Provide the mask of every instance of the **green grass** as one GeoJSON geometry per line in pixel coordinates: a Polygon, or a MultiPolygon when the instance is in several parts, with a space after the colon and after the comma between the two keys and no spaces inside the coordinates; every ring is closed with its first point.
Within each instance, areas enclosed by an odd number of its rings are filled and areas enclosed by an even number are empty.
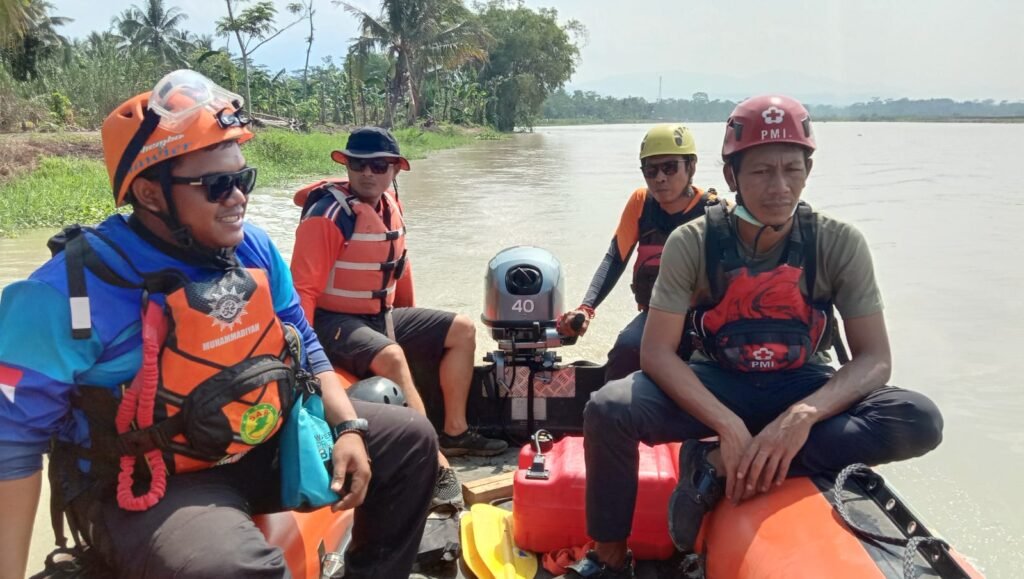
{"type": "MultiPolygon", "coordinates": [[[[331,151],[344,149],[348,133],[313,133],[305,134],[273,129],[259,131],[258,136],[244,146],[243,150],[249,165],[259,168],[260,185],[281,185],[290,184],[298,180],[341,174],[345,170],[330,158],[331,151]]],[[[395,131],[403,155],[411,159],[424,158],[429,151],[463,146],[477,140],[479,136],[466,130],[447,127],[431,130],[408,128],[395,131]]]]}
{"type": "MultiPolygon", "coordinates": [[[[16,235],[19,230],[40,227],[58,227],[73,223],[96,223],[112,211],[112,197],[105,167],[101,161],[76,157],[44,156],[35,170],[15,177],[6,183],[0,181],[0,238],[16,235]]],[[[326,176],[343,174],[344,168],[330,160],[331,151],[344,148],[348,135],[344,133],[299,133],[270,129],[262,131],[242,148],[249,164],[260,169],[260,186],[282,186],[326,176]]],[[[463,146],[479,139],[495,139],[494,131],[446,127],[428,130],[409,128],[396,131],[403,155],[413,159],[425,157],[429,151],[463,146]]]]}
{"type": "Polygon", "coordinates": [[[112,211],[112,197],[107,174],[104,165],[99,161],[69,157],[44,157],[34,171],[0,186],[0,236],[11,236],[19,230],[40,227],[56,227],[77,222],[96,223],[112,211]]]}

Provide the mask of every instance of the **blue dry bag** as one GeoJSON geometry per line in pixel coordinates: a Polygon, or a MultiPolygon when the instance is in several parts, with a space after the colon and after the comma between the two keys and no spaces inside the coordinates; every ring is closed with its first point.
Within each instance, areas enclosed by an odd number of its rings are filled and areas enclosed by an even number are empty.
{"type": "Polygon", "coordinates": [[[330,489],[332,465],[333,436],[324,416],[323,402],[319,394],[299,387],[297,391],[297,398],[281,431],[280,454],[282,505],[285,509],[302,511],[313,510],[340,500],[340,496],[330,489]]]}

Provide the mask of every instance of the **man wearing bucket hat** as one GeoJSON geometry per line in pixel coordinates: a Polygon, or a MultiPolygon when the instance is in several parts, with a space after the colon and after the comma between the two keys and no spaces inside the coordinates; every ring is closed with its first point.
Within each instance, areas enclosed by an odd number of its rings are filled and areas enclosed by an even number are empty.
{"type": "Polygon", "coordinates": [[[722,152],[724,177],[737,196],[737,207],[712,206],[704,217],[675,230],[666,242],[641,349],[642,371],[608,384],[595,394],[584,411],[588,531],[597,547],[569,573],[571,577],[632,577],[627,545],[637,484],[638,442],[684,441],[679,462],[681,477],[669,503],[668,526],[673,543],[682,551],[693,551],[704,515],[725,496],[737,502],[778,487],[789,476],[834,474],[854,462],[875,465],[922,456],[941,442],[943,421],[934,403],[919,393],[886,385],[891,375],[891,355],[881,300],[868,245],[857,228],[812,210],[801,198],[817,147],[809,114],[802,104],[786,96],[762,95],[739,103],[728,120],[722,152]],[[828,364],[834,307],[842,317],[851,357],[838,371],[828,364]],[[688,364],[676,354],[681,341],[691,339],[696,350],[688,364]],[[701,441],[717,435],[717,442],[701,441]]]}
{"type": "Polygon", "coordinates": [[[240,98],[193,71],[177,71],[162,78],[153,90],[128,99],[108,115],[100,131],[116,207],[131,205],[130,215],[116,213],[94,228],[71,227],[49,241],[54,256],[27,279],[7,286],[0,300],[0,552],[0,577],[23,577],[41,483],[42,455],[48,448],[52,518],[59,544],[64,542],[62,518],[66,516],[73,536],[118,577],[290,577],[281,549],[271,546],[253,523],[252,514],[282,510],[281,474],[277,466],[279,434],[298,386],[312,388],[313,374],[319,380],[326,420],[333,429],[331,488],[340,495],[335,509],[357,508],[345,577],[406,577],[415,559],[434,482],[437,438],[426,420],[407,409],[350,401],[302,312],[285,263],[265,232],[245,221],[248,198],[255,185],[256,169],[247,165],[239,145],[252,138],[240,98]]]}
{"type": "Polygon", "coordinates": [[[559,318],[559,331],[566,335],[583,335],[597,308],[612,290],[625,270],[633,250],[638,250],[633,270],[631,287],[639,312],[620,333],[608,354],[606,380],[618,379],[640,369],[640,347],[652,290],[658,274],[662,249],[666,239],[676,227],[703,216],[706,207],[719,202],[714,189],[704,191],[692,184],[697,162],[697,148],[692,132],[682,124],[661,124],[649,129],[640,145],[640,168],[647,185],[634,191],[627,202],[608,250],[592,279],[588,290],[580,306],[559,318]],[[569,322],[582,313],[584,324],[577,331],[569,322]]]}
{"type": "MultiPolygon", "coordinates": [[[[391,379],[402,388],[410,407],[426,415],[424,396],[436,397],[437,392],[418,393],[411,368],[438,373],[444,410],[443,427],[439,437],[441,452],[447,456],[501,454],[508,445],[503,441],[486,438],[467,427],[466,410],[475,353],[475,326],[468,316],[414,306],[412,274],[406,248],[403,208],[391,187],[400,171],[411,169],[392,133],[377,127],[356,129],[349,137],[345,149],[333,152],[332,159],[348,168],[348,178],[319,181],[299,190],[293,201],[303,208],[292,258],[292,275],[305,312],[319,335],[332,362],[356,376],[378,375],[391,379]]],[[[443,456],[434,502],[461,504],[461,488],[443,456]]]]}

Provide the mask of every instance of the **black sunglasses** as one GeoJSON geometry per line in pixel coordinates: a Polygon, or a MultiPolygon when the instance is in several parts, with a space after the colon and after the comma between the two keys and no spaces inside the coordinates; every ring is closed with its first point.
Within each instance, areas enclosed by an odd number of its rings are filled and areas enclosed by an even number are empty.
{"type": "Polygon", "coordinates": [[[214,173],[196,177],[171,177],[171,183],[206,187],[206,199],[211,203],[221,203],[231,195],[236,188],[247,197],[255,187],[257,172],[256,167],[247,167],[235,172],[214,173]]]}
{"type": "Polygon", "coordinates": [[[652,179],[658,176],[659,170],[664,173],[667,178],[674,175],[679,171],[679,165],[684,161],[676,160],[655,164],[641,164],[641,170],[645,178],[652,179]]]}
{"type": "Polygon", "coordinates": [[[368,166],[372,173],[378,175],[386,173],[390,165],[396,164],[396,161],[380,158],[364,159],[352,157],[347,157],[347,167],[349,171],[357,173],[361,172],[368,166]]]}

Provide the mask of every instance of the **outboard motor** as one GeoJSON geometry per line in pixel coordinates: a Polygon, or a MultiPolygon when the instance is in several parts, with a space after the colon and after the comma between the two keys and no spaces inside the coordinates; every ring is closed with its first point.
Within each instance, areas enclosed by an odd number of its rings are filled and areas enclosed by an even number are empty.
{"type": "Polygon", "coordinates": [[[489,263],[485,279],[485,293],[483,323],[490,328],[492,338],[498,343],[498,351],[491,353],[485,360],[490,361],[529,365],[539,364],[544,368],[551,368],[558,359],[549,349],[575,343],[576,337],[563,337],[556,331],[556,322],[564,310],[564,278],[560,262],[547,250],[531,246],[517,246],[500,251],[489,263]]]}
{"type": "MultiPolygon", "coordinates": [[[[487,431],[513,440],[524,439],[541,426],[554,433],[576,433],[582,429],[582,410],[592,392],[603,384],[603,367],[581,363],[562,366],[554,350],[561,346],[574,344],[578,338],[559,335],[556,322],[565,311],[564,293],[565,277],[560,263],[548,250],[531,246],[517,246],[500,251],[488,264],[485,279],[485,295],[482,321],[497,344],[497,349],[487,354],[484,360],[493,364],[476,372],[482,388],[472,389],[470,404],[478,427],[496,429],[487,431]]],[[[581,313],[570,325],[577,327],[585,321],[581,313]]]]}

